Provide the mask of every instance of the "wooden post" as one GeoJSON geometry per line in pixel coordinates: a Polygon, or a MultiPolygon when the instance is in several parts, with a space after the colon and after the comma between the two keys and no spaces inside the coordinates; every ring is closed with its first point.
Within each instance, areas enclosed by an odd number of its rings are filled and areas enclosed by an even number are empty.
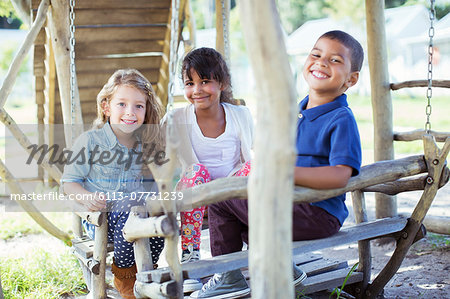
{"type": "MultiPolygon", "coordinates": [[[[149,271],[153,269],[153,262],[151,252],[150,242],[148,237],[146,237],[135,240],[133,245],[136,264],[137,268],[137,272],[149,271]]],[[[142,218],[148,218],[148,212],[146,211],[144,206],[136,206],[131,209],[130,217],[131,216],[142,218]]],[[[127,221],[128,224],[128,221],[130,218],[127,221]]]]}
{"type": "Polygon", "coordinates": [[[226,61],[229,66],[230,60],[229,29],[230,0],[215,0],[216,10],[216,50],[222,54],[226,61]],[[222,8],[222,2],[225,5],[222,8]]]}
{"type": "Polygon", "coordinates": [[[48,20],[48,26],[50,30],[50,34],[56,62],[56,67],[62,110],[63,120],[65,124],[72,124],[72,117],[71,113],[75,114],[75,124],[79,124],[73,130],[65,130],[66,147],[70,147],[72,144],[72,132],[76,138],[82,133],[82,126],[79,126],[82,122],[81,108],[77,83],[74,91],[75,93],[74,103],[75,110],[71,112],[71,104],[70,91],[71,87],[70,80],[70,42],[69,1],[61,0],[53,0],[48,20]]]}
{"type": "Polygon", "coordinates": [[[185,44],[185,51],[186,53],[195,48],[197,43],[196,42],[196,27],[194,15],[192,8],[190,4],[190,1],[186,1],[185,7],[184,10],[185,18],[189,34],[189,40],[184,40],[185,44]]]}
{"type": "MultiPolygon", "coordinates": [[[[363,281],[362,279],[360,290],[365,290],[367,287],[370,280],[371,274],[371,249],[369,240],[358,241],[358,246],[359,260],[358,271],[363,272],[363,281]]],[[[364,192],[357,190],[352,192],[353,209],[355,213],[355,222],[358,224],[368,221],[366,210],[364,192]]]]}
{"type": "MultiPolygon", "coordinates": [[[[374,130],[374,157],[375,161],[394,159],[393,138],[392,103],[390,93],[386,40],[384,10],[384,1],[375,1],[365,0],[366,12],[368,53],[368,55],[371,83],[371,95],[373,112],[374,130]]],[[[376,201],[376,217],[379,218],[389,217],[397,215],[397,206],[396,197],[378,193],[375,195],[376,201]]]]}
{"type": "Polygon", "coordinates": [[[102,212],[102,216],[100,222],[100,226],[95,228],[95,242],[93,254],[93,260],[100,262],[99,274],[93,274],[91,284],[92,288],[93,298],[106,299],[106,289],[105,274],[106,266],[107,244],[107,237],[108,229],[107,216],[105,212],[102,212]]]}
{"type": "Polygon", "coordinates": [[[249,233],[250,253],[249,260],[252,294],[252,298],[294,298],[292,252],[292,237],[293,173],[295,162],[295,124],[296,110],[295,90],[276,7],[274,0],[248,0],[239,2],[240,10],[240,17],[247,47],[251,55],[251,63],[258,86],[257,90],[258,106],[255,146],[255,156],[249,181],[249,233]]]}
{"type": "Polygon", "coordinates": [[[25,24],[30,25],[32,20],[30,12],[31,0],[11,0],[11,2],[15,10],[18,14],[20,18],[25,24]]]}

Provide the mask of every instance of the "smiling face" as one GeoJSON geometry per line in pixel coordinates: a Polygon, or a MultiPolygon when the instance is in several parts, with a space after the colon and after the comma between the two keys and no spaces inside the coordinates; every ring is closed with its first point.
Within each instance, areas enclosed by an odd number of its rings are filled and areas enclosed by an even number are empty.
{"type": "Polygon", "coordinates": [[[324,99],[332,100],[343,93],[357,82],[359,76],[359,72],[351,72],[351,51],[337,40],[324,37],[318,40],[308,56],[303,69],[303,75],[310,88],[310,96],[318,96],[324,99]]]}
{"type": "Polygon", "coordinates": [[[105,115],[108,117],[112,128],[116,136],[120,134],[131,134],[143,124],[145,118],[146,104],[146,97],[141,91],[131,86],[124,85],[120,85],[111,97],[109,103],[103,101],[103,107],[105,115]]]}
{"type": "Polygon", "coordinates": [[[186,99],[194,105],[195,109],[208,109],[212,107],[218,106],[220,102],[220,97],[222,89],[222,85],[217,81],[213,79],[200,78],[195,70],[191,69],[190,72],[192,80],[185,74],[183,74],[184,91],[186,99]]]}

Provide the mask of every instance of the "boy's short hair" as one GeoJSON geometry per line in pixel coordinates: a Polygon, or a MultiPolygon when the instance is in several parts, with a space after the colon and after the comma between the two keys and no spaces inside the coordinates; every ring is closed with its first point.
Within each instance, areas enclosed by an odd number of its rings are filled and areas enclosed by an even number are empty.
{"type": "Polygon", "coordinates": [[[323,38],[327,38],[332,40],[336,40],[343,44],[347,48],[351,51],[351,70],[352,72],[361,70],[362,65],[364,57],[364,53],[363,49],[361,45],[357,40],[347,33],[339,30],[334,30],[325,33],[319,37],[319,39],[323,38]]]}

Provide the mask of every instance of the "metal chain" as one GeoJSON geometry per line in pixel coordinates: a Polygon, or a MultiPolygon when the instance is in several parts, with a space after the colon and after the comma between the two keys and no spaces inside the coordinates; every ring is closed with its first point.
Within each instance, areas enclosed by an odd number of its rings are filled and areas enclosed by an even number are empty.
{"type": "Polygon", "coordinates": [[[229,1],[227,0],[221,0],[222,10],[222,25],[223,29],[224,49],[224,53],[225,59],[228,65],[229,65],[230,59],[230,54],[229,39],[228,24],[228,20],[226,15],[225,6],[225,1],[229,1]]]}
{"type": "Polygon", "coordinates": [[[71,108],[72,142],[74,138],[74,125],[76,121],[75,116],[75,79],[76,75],[75,62],[75,27],[74,23],[75,17],[75,13],[74,9],[75,5],[75,0],[70,0],[70,11],[69,15],[70,23],[70,94],[71,108]]]}
{"type": "Polygon", "coordinates": [[[434,0],[430,0],[430,9],[429,13],[430,25],[428,33],[429,37],[428,54],[428,70],[427,75],[428,85],[426,94],[427,100],[426,113],[426,117],[425,130],[428,135],[431,129],[431,124],[430,119],[432,108],[431,104],[432,92],[432,74],[433,66],[432,62],[433,58],[433,43],[434,31],[433,22],[435,19],[435,13],[434,0]]]}
{"type": "Polygon", "coordinates": [[[169,61],[169,73],[168,96],[168,103],[167,107],[168,121],[168,129],[169,137],[174,135],[172,134],[173,130],[173,117],[172,113],[174,98],[173,100],[174,90],[174,84],[176,75],[177,57],[178,39],[179,35],[178,31],[179,23],[179,6],[180,0],[172,0],[172,5],[171,28],[170,54],[169,61]]]}

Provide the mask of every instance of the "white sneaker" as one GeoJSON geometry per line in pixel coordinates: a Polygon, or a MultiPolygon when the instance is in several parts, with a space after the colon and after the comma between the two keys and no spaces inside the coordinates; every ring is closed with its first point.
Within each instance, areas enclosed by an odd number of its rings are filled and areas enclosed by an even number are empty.
{"type": "MultiPolygon", "coordinates": [[[[194,250],[192,245],[188,245],[188,249],[184,250],[182,254],[181,263],[186,263],[198,261],[200,260],[200,253],[198,249],[194,250]]],[[[200,279],[193,278],[189,278],[183,281],[183,292],[186,293],[190,293],[201,289],[202,288],[202,284],[200,280],[200,279]]]]}
{"type": "Polygon", "coordinates": [[[192,262],[200,260],[200,251],[197,249],[193,249],[193,245],[188,245],[188,249],[183,250],[181,261],[181,263],[185,263],[192,262]]]}

